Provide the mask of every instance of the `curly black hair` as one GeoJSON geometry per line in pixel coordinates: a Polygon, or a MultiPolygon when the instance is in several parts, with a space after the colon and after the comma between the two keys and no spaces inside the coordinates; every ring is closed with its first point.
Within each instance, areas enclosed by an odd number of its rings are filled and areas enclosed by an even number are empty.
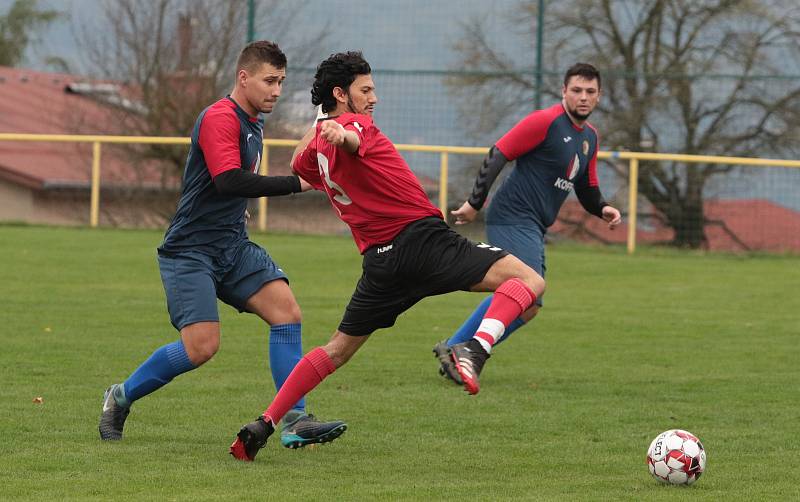
{"type": "Polygon", "coordinates": [[[340,53],[332,54],[317,67],[311,92],[312,104],[317,105],[322,105],[322,111],[327,113],[335,109],[337,101],[332,93],[335,87],[340,87],[346,92],[357,76],[371,74],[371,69],[369,64],[364,58],[360,50],[340,53]]]}

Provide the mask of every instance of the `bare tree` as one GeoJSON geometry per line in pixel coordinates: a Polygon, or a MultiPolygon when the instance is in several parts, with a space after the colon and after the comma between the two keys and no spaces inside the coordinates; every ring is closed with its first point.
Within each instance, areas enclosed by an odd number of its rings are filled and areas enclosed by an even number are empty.
{"type": "Polygon", "coordinates": [[[0,66],[15,66],[21,62],[27,48],[36,38],[37,31],[52,22],[61,14],[57,11],[51,10],[40,10],[37,4],[39,0],[15,0],[6,13],[0,16],[0,66]]]}
{"type": "MultiPolygon", "coordinates": [[[[789,0],[574,0],[548,3],[545,50],[551,71],[576,61],[594,62],[604,74],[603,88],[604,96],[599,116],[603,143],[607,148],[731,156],[785,156],[795,154],[800,130],[800,87],[795,79],[784,79],[776,86],[776,75],[797,73],[796,55],[800,47],[800,5],[789,0]]],[[[479,22],[465,25],[465,35],[456,47],[466,68],[480,71],[450,80],[461,92],[471,96],[474,117],[476,96],[490,98],[478,110],[484,130],[495,127],[504,113],[517,109],[534,93],[533,73],[522,73],[512,57],[497,50],[479,22]]],[[[705,245],[703,195],[709,180],[732,169],[721,165],[644,162],[640,164],[640,193],[652,204],[674,231],[674,245],[696,248],[705,245]]],[[[519,6],[524,14],[511,20],[533,47],[538,2],[526,1],[519,6]]],[[[554,97],[560,88],[559,72],[548,71],[547,88],[554,97]]]]}
{"type": "MultiPolygon", "coordinates": [[[[102,30],[95,26],[78,27],[79,41],[94,76],[123,85],[119,92],[113,88],[86,89],[91,93],[115,106],[116,112],[110,132],[132,135],[163,136],[185,136],[190,133],[197,115],[207,106],[230,90],[233,84],[236,59],[246,40],[248,2],[227,0],[106,0],[103,5],[105,21],[102,30]]],[[[294,0],[257,0],[257,35],[277,41],[289,56],[291,66],[302,66],[308,63],[313,48],[318,46],[328,34],[326,29],[318,30],[312,39],[302,39],[291,29],[297,16],[301,14],[306,2],[294,0]]],[[[163,145],[151,145],[133,150],[140,158],[166,160],[173,166],[173,174],[181,171],[185,157],[186,148],[163,145]]],[[[268,135],[282,136],[279,106],[271,120],[267,121],[268,135]]]]}

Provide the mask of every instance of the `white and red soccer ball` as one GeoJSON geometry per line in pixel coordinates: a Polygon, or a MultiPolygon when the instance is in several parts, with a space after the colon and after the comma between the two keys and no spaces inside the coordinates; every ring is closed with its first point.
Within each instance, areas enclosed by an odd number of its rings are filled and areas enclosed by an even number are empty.
{"type": "Polygon", "coordinates": [[[699,478],[704,471],[706,462],[706,455],[703,445],[697,437],[689,432],[678,429],[672,429],[659,434],[651,443],[647,454],[647,462],[650,473],[658,480],[664,483],[679,485],[691,485],[699,478]]]}

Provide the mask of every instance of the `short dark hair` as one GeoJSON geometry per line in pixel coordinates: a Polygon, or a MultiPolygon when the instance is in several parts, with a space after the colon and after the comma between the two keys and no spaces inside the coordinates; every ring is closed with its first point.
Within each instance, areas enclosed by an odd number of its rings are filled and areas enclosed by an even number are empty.
{"type": "Polygon", "coordinates": [[[593,65],[586,63],[576,63],[566,71],[563,83],[566,88],[571,77],[575,76],[579,76],[587,80],[591,80],[596,79],[598,84],[599,89],[601,86],[601,78],[600,73],[593,65]]]}
{"type": "Polygon", "coordinates": [[[242,50],[237,61],[237,65],[236,69],[237,73],[243,69],[249,72],[255,71],[260,64],[267,63],[278,69],[282,69],[286,67],[287,61],[286,57],[276,43],[265,40],[250,43],[242,50]]]}
{"type": "Polygon", "coordinates": [[[339,87],[346,91],[358,75],[371,75],[371,67],[359,50],[347,52],[332,54],[317,67],[311,92],[313,105],[322,105],[322,111],[327,113],[335,109],[337,103],[332,93],[335,87],[339,87]]]}

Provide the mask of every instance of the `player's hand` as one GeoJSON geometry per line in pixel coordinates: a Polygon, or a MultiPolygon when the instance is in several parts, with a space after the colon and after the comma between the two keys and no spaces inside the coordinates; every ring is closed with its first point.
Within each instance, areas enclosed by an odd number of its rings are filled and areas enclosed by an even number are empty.
{"type": "Polygon", "coordinates": [[[245,225],[247,225],[251,216],[248,210],[246,208],[245,210],[244,216],[245,218],[245,225]]]}
{"type": "Polygon", "coordinates": [[[344,144],[345,140],[345,130],[343,126],[334,120],[324,120],[320,127],[320,136],[334,146],[340,146],[344,144]]]}
{"type": "Polygon", "coordinates": [[[602,216],[604,220],[608,222],[608,227],[611,231],[618,226],[622,222],[621,213],[617,209],[611,206],[604,206],[602,210],[602,216]]]}
{"type": "Polygon", "coordinates": [[[479,212],[468,203],[470,202],[464,202],[461,207],[456,210],[451,211],[451,215],[455,216],[455,224],[458,225],[466,224],[472,222],[476,217],[479,212]]]}

